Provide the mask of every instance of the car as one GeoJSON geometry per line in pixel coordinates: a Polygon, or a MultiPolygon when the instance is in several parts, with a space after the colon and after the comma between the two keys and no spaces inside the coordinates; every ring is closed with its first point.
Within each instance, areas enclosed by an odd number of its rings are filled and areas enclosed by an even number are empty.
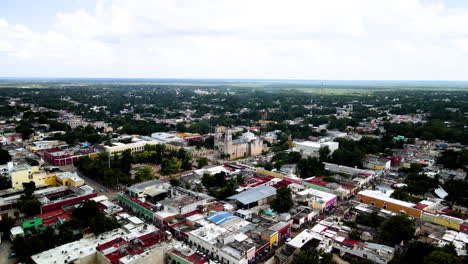
{"type": "Polygon", "coordinates": [[[16,253],[14,252],[12,252],[8,257],[8,259],[11,259],[16,257],[16,253]]]}

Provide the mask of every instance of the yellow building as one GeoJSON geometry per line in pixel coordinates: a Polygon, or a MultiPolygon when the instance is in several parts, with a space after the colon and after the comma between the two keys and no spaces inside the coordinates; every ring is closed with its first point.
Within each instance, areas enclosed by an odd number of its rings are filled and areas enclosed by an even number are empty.
{"type": "Polygon", "coordinates": [[[12,188],[17,189],[23,189],[23,183],[27,183],[33,181],[36,186],[42,185],[59,186],[67,186],[78,187],[84,185],[84,180],[77,175],[76,173],[66,172],[55,174],[48,174],[45,172],[40,170],[39,166],[30,166],[26,164],[22,164],[14,168],[11,174],[12,188]]]}
{"type": "Polygon", "coordinates": [[[130,150],[132,154],[133,153],[143,152],[144,150],[145,145],[156,145],[161,143],[157,141],[142,141],[144,140],[133,143],[125,144],[120,142],[116,142],[111,145],[113,146],[105,146],[105,150],[112,155],[117,154],[119,154],[127,150],[130,150]]]}
{"type": "Polygon", "coordinates": [[[77,187],[81,186],[85,184],[84,180],[75,173],[69,172],[64,172],[54,175],[50,175],[45,183],[46,184],[53,186],[66,186],[77,187]]]}
{"type": "Polygon", "coordinates": [[[19,165],[15,165],[11,173],[11,177],[12,187],[15,189],[19,189],[23,188],[23,183],[27,183],[33,181],[37,185],[44,184],[44,179],[46,176],[45,174],[40,172],[40,170],[38,166],[32,166],[25,164],[21,164],[19,165]]]}

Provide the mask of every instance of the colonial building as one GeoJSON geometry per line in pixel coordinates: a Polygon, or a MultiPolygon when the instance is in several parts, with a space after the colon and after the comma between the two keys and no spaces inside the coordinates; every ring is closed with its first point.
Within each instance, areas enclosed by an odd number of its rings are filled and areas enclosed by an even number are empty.
{"type": "Polygon", "coordinates": [[[256,136],[250,132],[243,133],[238,139],[232,140],[232,133],[231,129],[227,128],[224,133],[224,136],[219,127],[217,127],[215,133],[215,149],[217,146],[217,154],[220,156],[226,157],[230,159],[235,159],[245,157],[260,155],[263,149],[263,140],[256,136]]]}

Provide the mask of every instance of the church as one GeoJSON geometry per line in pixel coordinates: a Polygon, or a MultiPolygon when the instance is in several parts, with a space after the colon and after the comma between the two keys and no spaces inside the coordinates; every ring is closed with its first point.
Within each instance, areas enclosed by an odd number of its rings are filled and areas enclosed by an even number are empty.
{"type": "Polygon", "coordinates": [[[250,132],[243,133],[238,139],[232,140],[232,132],[230,128],[226,128],[225,132],[223,134],[220,127],[216,127],[214,140],[215,148],[217,147],[217,153],[219,157],[225,157],[232,160],[233,159],[242,158],[252,156],[261,155],[262,151],[264,148],[262,139],[256,136],[250,132]]]}

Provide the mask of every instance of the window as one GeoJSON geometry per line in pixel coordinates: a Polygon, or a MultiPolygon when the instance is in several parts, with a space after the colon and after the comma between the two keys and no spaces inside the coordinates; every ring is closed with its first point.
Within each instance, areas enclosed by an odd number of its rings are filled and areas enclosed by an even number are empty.
{"type": "Polygon", "coordinates": [[[371,202],[371,205],[374,206],[376,204],[373,202],[371,202]]]}
{"type": "Polygon", "coordinates": [[[387,209],[387,205],[385,205],[384,204],[383,209],[387,209]]]}

